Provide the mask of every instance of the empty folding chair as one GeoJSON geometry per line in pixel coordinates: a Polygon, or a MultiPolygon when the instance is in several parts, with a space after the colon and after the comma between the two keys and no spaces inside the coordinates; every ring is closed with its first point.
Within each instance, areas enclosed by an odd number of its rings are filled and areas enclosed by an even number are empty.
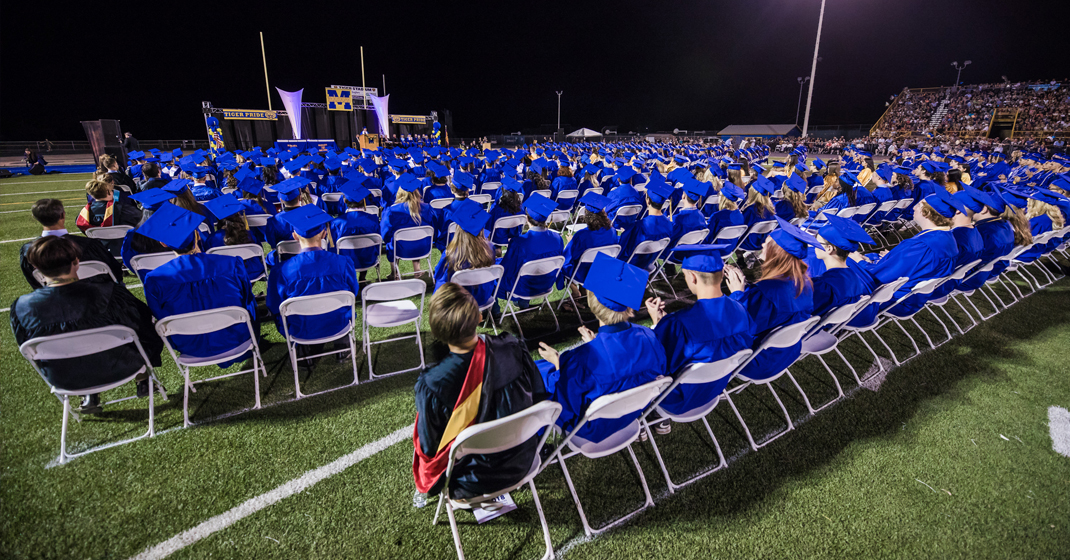
{"type": "Polygon", "coordinates": [[[343,237],[335,241],[336,248],[341,255],[348,256],[354,263],[357,274],[375,269],[377,281],[381,281],[379,269],[379,257],[381,253],[382,239],[379,234],[364,234],[343,237]],[[365,250],[369,254],[367,261],[362,262],[358,253],[365,250]]]}
{"type": "Polygon", "coordinates": [[[717,394],[713,399],[688,411],[680,413],[672,413],[661,406],[663,400],[676,389],[681,386],[709,384],[724,380],[734,375],[752,353],[751,349],[744,349],[731,356],[715,362],[691,364],[678,374],[674,382],[659,395],[643,417],[642,425],[647,432],[657,460],[667,483],[670,493],[723,468],[727,465],[719,444],[706,418],[714,409],[721,400],[722,393],[717,394]],[[655,433],[648,424],[652,420],[666,419],[678,423],[689,423],[701,420],[714,445],[719,463],[713,468],[702,472],[678,484],[673,482],[666,465],[655,440],[655,433]],[[658,418],[652,418],[656,411],[658,418]]]}
{"type": "MultiPolygon", "coordinates": [[[[999,313],[1000,308],[984,290],[986,283],[975,289],[965,291],[958,287],[952,294],[952,297],[961,296],[970,304],[981,320],[986,320],[999,313]],[[991,315],[985,316],[973,302],[971,296],[978,292],[987,300],[994,310],[991,315]]],[[[982,266],[979,266],[963,279],[960,285],[965,284],[969,285],[974,278],[983,275],[989,275],[1000,259],[996,258],[982,266]]],[[[970,316],[973,324],[965,330],[967,331],[978,323],[970,316]]]]}
{"type": "Polygon", "coordinates": [[[296,398],[307,396],[301,393],[298,364],[300,360],[310,360],[321,357],[350,352],[353,369],[353,386],[359,382],[356,359],[357,353],[354,324],[356,295],[347,291],[337,291],[327,293],[287,298],[280,306],[280,314],[283,327],[283,335],[285,339],[290,360],[294,373],[296,398]],[[344,308],[349,308],[351,313],[350,321],[340,330],[328,336],[312,339],[302,338],[290,332],[291,322],[290,318],[296,316],[313,316],[326,314],[344,308]],[[349,349],[338,349],[298,358],[297,345],[311,346],[329,343],[348,337],[349,349]]]}
{"type": "Polygon", "coordinates": [[[553,454],[561,468],[575,503],[586,535],[598,534],[622,523],[653,505],[653,500],[644,474],[631,446],[638,439],[641,428],[641,414],[659,394],[663,392],[673,381],[668,377],[659,377],[653,381],[619,393],[604,395],[591,402],[583,416],[561,442],[553,454]],[[645,497],[645,503],[639,508],[597,529],[591,528],[566,465],[566,460],[577,455],[593,459],[609,456],[623,450],[627,451],[638,474],[645,497]],[[585,440],[577,435],[587,424],[602,419],[618,419],[632,415],[637,416],[633,421],[599,442],[585,440]]]}
{"type": "MultiPolygon", "coordinates": [[[[881,326],[881,318],[879,313],[868,325],[854,326],[850,324],[854,319],[842,324],[831,332],[842,342],[851,336],[857,334],[860,340],[873,356],[878,366],[878,372],[883,372],[884,368],[880,358],[864,338],[863,333],[875,330],[881,326]]],[[[896,280],[878,287],[869,297],[867,305],[859,307],[854,318],[860,317],[863,311],[875,305],[879,306],[893,298],[896,291],[910,279],[907,277],[901,277],[896,280]]],[[[894,356],[886,343],[885,348],[894,356]]],[[[884,344],[883,338],[877,337],[884,344]]]]}
{"type": "MultiPolygon", "coordinates": [[[[156,378],[154,370],[135,332],[129,327],[118,325],[97,328],[30,339],[22,344],[19,350],[47,384],[63,405],[61,430],[60,463],[64,463],[72,458],[155,435],[154,428],[154,395],[157,389],[166,401],[167,396],[162,385],[156,378]],[[99,446],[77,453],[68,453],[66,449],[66,439],[68,428],[68,417],[73,415],[80,422],[79,416],[71,410],[70,397],[98,394],[126,385],[142,373],[147,373],[150,385],[149,396],[149,426],[147,432],[139,436],[99,446]],[[41,368],[40,361],[75,359],[93,355],[129,344],[134,344],[145,365],[133,374],[98,386],[77,389],[51,384],[41,368]]],[[[106,406],[138,397],[132,396],[105,402],[106,406]]]]}
{"type": "Polygon", "coordinates": [[[247,244],[213,247],[206,252],[212,254],[219,254],[241,258],[244,261],[248,259],[259,259],[263,266],[263,271],[257,278],[249,278],[250,282],[254,282],[260,280],[266,280],[267,276],[267,265],[262,245],[255,243],[247,244]]]}
{"type": "Polygon", "coordinates": [[[191,425],[189,418],[189,392],[197,392],[194,385],[248,373],[253,373],[255,404],[254,408],[260,408],[259,376],[267,374],[257,342],[257,335],[251,318],[247,310],[241,307],[231,306],[222,308],[211,309],[170,316],[157,321],[156,330],[163,340],[184,379],[183,416],[185,427],[191,425]],[[177,353],[170,340],[171,336],[182,335],[189,336],[208,335],[241,324],[246,325],[249,335],[248,340],[232,349],[214,356],[198,356],[177,353]],[[251,354],[253,368],[195,381],[191,380],[190,373],[192,368],[211,366],[235,360],[247,354],[251,354]]]}
{"type": "Polygon", "coordinates": [[[500,286],[497,297],[506,301],[505,307],[502,311],[503,317],[507,312],[512,316],[522,338],[523,334],[517,314],[533,311],[539,312],[545,307],[549,307],[550,311],[555,323],[555,332],[561,329],[552,306],[548,305],[549,297],[554,292],[554,281],[550,281],[547,289],[537,294],[525,295],[519,295],[515,293],[522,280],[527,277],[552,276],[555,280],[565,260],[563,255],[525,262],[517,273],[513,286],[503,293],[500,286]],[[536,308],[532,307],[521,309],[513,302],[514,298],[524,300],[529,303],[533,300],[542,298],[543,302],[536,308]]]}
{"type": "Polygon", "coordinates": [[[433,269],[431,265],[430,256],[432,252],[434,231],[433,226],[420,226],[400,229],[395,232],[392,243],[394,258],[393,267],[397,278],[401,278],[400,264],[401,260],[415,261],[426,260],[427,264],[427,274],[431,273],[433,269]],[[398,242],[423,242],[416,248],[409,247],[404,255],[399,250],[398,242]]]}
{"type": "Polygon", "coordinates": [[[131,267],[143,283],[147,273],[178,257],[177,253],[170,251],[165,252],[135,255],[130,260],[131,267]]]}
{"type": "MultiPolygon", "coordinates": [[[[99,261],[87,260],[89,261],[80,261],[78,265],[77,275],[79,280],[88,278],[99,275],[106,275],[115,282],[119,281],[114,276],[111,270],[106,264],[99,261]]],[[[47,279],[35,268],[32,273],[33,277],[42,285],[47,284],[47,279]]]]}
{"type": "Polygon", "coordinates": [[[560,404],[550,401],[543,401],[517,413],[492,421],[472,425],[462,431],[453,442],[445,474],[445,484],[441,492],[432,525],[436,525],[444,503],[450,524],[458,559],[465,560],[455,515],[456,509],[470,509],[490,502],[527,484],[530,488],[542,529],[546,548],[543,560],[553,559],[553,549],[548,525],[533,480],[542,469],[541,451],[562,409],[560,404]],[[482,455],[504,452],[524,444],[532,438],[537,436],[540,431],[544,432],[535,451],[531,467],[526,475],[519,481],[500,490],[469,499],[454,499],[448,496],[449,484],[456,462],[469,455],[482,455]]]}
{"type": "Polygon", "coordinates": [[[584,283],[576,279],[577,273],[583,265],[587,265],[588,268],[598,254],[603,253],[615,259],[621,250],[621,245],[614,244],[605,246],[589,248],[584,251],[565,285],[564,292],[567,296],[562,298],[558,306],[559,311],[566,301],[571,301],[581,325],[584,322],[579,312],[579,307],[572,294],[571,285],[574,284],[582,288],[584,283]]]}
{"type": "Polygon", "coordinates": [[[547,220],[547,225],[549,226],[555,224],[566,224],[569,220],[571,216],[570,210],[553,210],[547,220]]]}
{"type": "Polygon", "coordinates": [[[397,374],[421,369],[425,366],[420,330],[420,325],[427,285],[424,281],[415,279],[371,283],[362,290],[362,345],[369,361],[369,379],[397,374]],[[396,371],[386,374],[374,374],[371,351],[372,345],[408,339],[415,338],[420,358],[420,366],[396,371]],[[372,342],[370,328],[393,328],[412,323],[416,333],[372,342]],[[415,305],[409,298],[420,296],[420,305],[415,305]]]}
{"type": "Polygon", "coordinates": [[[647,240],[639,243],[626,263],[637,266],[637,257],[649,255],[655,255],[646,269],[651,272],[648,281],[648,286],[652,286],[653,282],[659,275],[666,281],[673,293],[674,300],[676,297],[675,292],[672,288],[671,284],[661,271],[662,263],[658,261],[667,250],[671,238],[665,238],[656,240],[647,240]]]}
{"type": "MultiPolygon", "coordinates": [[[[449,281],[465,288],[475,296],[473,288],[495,282],[495,288],[491,293],[489,298],[482,301],[477,300],[477,304],[481,313],[492,308],[497,301],[497,292],[500,281],[504,273],[504,267],[500,265],[494,265],[487,267],[461,270],[454,273],[449,281]]],[[[498,331],[492,313],[487,315],[497,335],[498,331]]]]}
{"type": "Polygon", "coordinates": [[[768,377],[760,379],[751,379],[743,375],[742,370],[757,357],[767,350],[789,348],[800,342],[807,332],[820,321],[820,317],[812,317],[804,321],[775,329],[765,337],[754,352],[740,367],[735,375],[744,382],[724,392],[726,399],[744,430],[746,438],[754,451],[761,448],[794,429],[794,425],[786,408],[771,383],[786,373],[786,369],[768,377]],[[756,443],[750,431],[732,398],[732,394],[737,394],[751,385],[765,385],[773,396],[783,412],[787,425],[786,429],[771,436],[761,443],[756,443]]]}

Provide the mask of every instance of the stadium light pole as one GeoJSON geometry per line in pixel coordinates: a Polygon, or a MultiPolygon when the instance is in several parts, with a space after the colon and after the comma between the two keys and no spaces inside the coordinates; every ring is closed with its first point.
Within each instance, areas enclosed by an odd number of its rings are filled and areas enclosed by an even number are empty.
{"type": "Polygon", "coordinates": [[[972,60],[965,60],[964,64],[960,66],[957,61],[953,61],[951,64],[957,71],[957,76],[955,85],[956,89],[960,83],[961,73],[964,68],[969,65],[972,64],[972,60]]]}
{"type": "Polygon", "coordinates": [[[797,106],[797,113],[795,121],[795,125],[798,126],[798,122],[800,113],[801,105],[801,99],[802,89],[804,84],[810,81],[810,77],[798,77],[797,79],[800,86],[798,101],[797,106]]]}
{"type": "Polygon", "coordinates": [[[805,114],[802,135],[803,138],[807,137],[807,132],[812,100],[812,96],[817,65],[821,33],[826,0],[822,0],[820,9],[818,27],[811,73],[810,77],[807,106],[807,110],[805,114]]]}
{"type": "Polygon", "coordinates": [[[557,124],[557,130],[560,131],[560,118],[561,100],[561,96],[563,93],[563,91],[556,91],[558,98],[557,124]]]}
{"type": "Polygon", "coordinates": [[[264,46],[263,32],[261,30],[260,35],[260,39],[262,51],[262,55],[265,77],[265,84],[267,93],[268,101],[268,111],[272,110],[271,96],[271,92],[269,83],[267,67],[266,60],[266,52],[264,46]]]}

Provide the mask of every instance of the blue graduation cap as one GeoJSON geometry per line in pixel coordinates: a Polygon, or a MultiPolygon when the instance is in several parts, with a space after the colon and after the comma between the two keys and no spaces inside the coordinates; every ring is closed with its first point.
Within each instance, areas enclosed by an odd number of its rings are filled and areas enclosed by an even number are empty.
{"type": "Polygon", "coordinates": [[[666,178],[674,182],[684,182],[688,179],[693,178],[693,174],[685,168],[677,168],[667,174],[666,178]]]}
{"type": "Polygon", "coordinates": [[[776,189],[776,186],[767,178],[759,174],[757,177],[749,186],[754,189],[760,194],[767,196],[771,196],[776,189]]]}
{"type": "Polygon", "coordinates": [[[258,196],[262,191],[264,186],[264,182],[252,176],[242,179],[238,184],[238,188],[243,191],[253,196],[258,196]]]}
{"type": "Polygon", "coordinates": [[[743,200],[746,196],[744,191],[733,183],[727,181],[723,183],[720,195],[732,201],[737,202],[743,200]]]}
{"type": "Polygon", "coordinates": [[[303,188],[312,182],[305,177],[294,177],[273,186],[279,194],[279,198],[285,201],[293,201],[300,197],[303,188]]]}
{"type": "Polygon", "coordinates": [[[332,157],[324,160],[324,167],[329,171],[336,171],[340,169],[342,165],[342,161],[337,158],[332,157]]]}
{"type": "Polygon", "coordinates": [[[651,181],[651,184],[647,184],[647,195],[654,204],[661,204],[671,197],[674,189],[662,181],[651,181]]]}
{"type": "Polygon", "coordinates": [[[816,248],[820,248],[821,244],[814,236],[776,215],[776,219],[780,227],[769,234],[774,242],[789,254],[799,259],[804,259],[807,255],[807,246],[812,246],[816,248]]]}
{"type": "Polygon", "coordinates": [[[474,185],[474,179],[470,174],[465,172],[455,172],[452,178],[452,183],[454,187],[460,190],[467,191],[474,185]]]}
{"type": "Polygon", "coordinates": [[[984,202],[977,198],[968,190],[964,190],[952,194],[952,197],[958,200],[963,205],[971,211],[975,213],[982,211],[985,205],[984,202]]]}
{"type": "Polygon", "coordinates": [[[418,190],[421,186],[420,180],[410,173],[404,173],[396,180],[395,184],[398,185],[399,189],[408,192],[412,192],[418,190]]]}
{"type": "Polygon", "coordinates": [[[800,175],[793,173],[784,181],[783,185],[793,191],[803,193],[807,188],[807,182],[800,175]]]}
{"type": "Polygon", "coordinates": [[[649,276],[647,271],[600,252],[594,259],[583,285],[594,294],[600,303],[609,309],[616,312],[622,312],[627,308],[638,309],[642,306],[642,302],[649,276]]]}
{"type": "Polygon", "coordinates": [[[552,213],[557,208],[557,204],[550,199],[539,193],[533,193],[523,204],[523,208],[532,219],[538,222],[545,222],[552,213]]]}
{"type": "Polygon", "coordinates": [[[356,203],[365,200],[371,194],[369,189],[362,184],[355,181],[347,181],[338,187],[339,190],[347,201],[356,203]]]}
{"type": "Polygon", "coordinates": [[[203,178],[208,174],[209,168],[200,166],[192,165],[184,165],[180,168],[185,172],[189,174],[193,177],[199,179],[203,178]]]}
{"type": "Polygon", "coordinates": [[[331,220],[331,216],[316,206],[311,204],[307,204],[296,209],[280,214],[281,218],[292,226],[295,233],[302,238],[311,238],[323,231],[331,220]]]}
{"type": "Polygon", "coordinates": [[[166,184],[162,188],[168,192],[177,193],[188,187],[192,181],[189,179],[175,179],[166,184]]]}
{"type": "Polygon", "coordinates": [[[511,191],[519,193],[523,191],[523,184],[519,181],[513,178],[508,176],[504,176],[501,181],[502,188],[511,191]]]}
{"type": "Polygon", "coordinates": [[[684,190],[690,199],[697,201],[704,200],[707,196],[711,187],[710,183],[699,181],[695,179],[684,181],[684,190]]]}
{"type": "Polygon", "coordinates": [[[484,210],[480,204],[471,201],[471,204],[465,204],[451,214],[451,218],[461,229],[474,236],[479,236],[484,229],[491,215],[484,210]]]}
{"type": "Polygon", "coordinates": [[[631,166],[626,166],[616,171],[616,176],[619,182],[623,184],[629,182],[637,173],[631,166]]]}
{"type": "Polygon", "coordinates": [[[222,220],[246,209],[242,204],[232,193],[229,193],[202,203],[213,214],[217,220],[222,220]]]}
{"type": "Polygon", "coordinates": [[[290,173],[293,174],[300,170],[304,166],[312,160],[306,156],[302,156],[294,159],[284,164],[283,168],[290,173]]]}
{"type": "Polygon", "coordinates": [[[959,201],[954,198],[943,187],[938,187],[935,193],[928,196],[923,199],[928,205],[945,218],[952,218],[957,211],[966,214],[966,207],[959,201]]]}
{"type": "Polygon", "coordinates": [[[820,228],[819,235],[831,244],[845,251],[854,252],[859,250],[859,243],[874,244],[874,240],[858,223],[853,220],[833,215],[827,215],[828,223],[820,228]]]}
{"type": "Polygon", "coordinates": [[[183,155],[183,151],[179,148],[175,148],[171,153],[173,157],[182,158],[184,154],[183,155]]]}
{"type": "Polygon", "coordinates": [[[813,164],[816,169],[820,170],[826,167],[826,163],[822,160],[820,158],[816,158],[813,160],[813,164]]]}
{"type": "Polygon", "coordinates": [[[258,162],[261,166],[268,167],[274,167],[277,162],[276,158],[272,157],[262,157],[264,158],[259,158],[258,162]]]}
{"type": "Polygon", "coordinates": [[[175,193],[159,188],[153,188],[134,194],[130,198],[140,203],[145,210],[155,211],[165,202],[175,197],[175,193]]]}
{"type": "Polygon", "coordinates": [[[437,177],[442,178],[449,176],[449,169],[437,162],[432,161],[426,164],[426,169],[431,172],[437,177]]]}
{"type": "Polygon", "coordinates": [[[588,190],[580,199],[579,202],[587,207],[596,211],[603,211],[611,202],[609,198],[600,194],[588,190]]]}
{"type": "Polygon", "coordinates": [[[603,169],[593,164],[588,164],[583,168],[581,172],[585,174],[594,175],[603,169]]]}
{"type": "Polygon", "coordinates": [[[404,170],[408,168],[408,164],[405,161],[395,158],[388,160],[388,165],[392,168],[398,170],[404,170]]]}
{"type": "Polygon", "coordinates": [[[721,256],[723,250],[731,247],[731,245],[723,244],[695,244],[691,245],[681,245],[676,247],[672,253],[683,253],[684,255],[681,265],[683,269],[698,272],[715,273],[722,270],[724,265],[721,256]]]}
{"type": "Polygon", "coordinates": [[[323,157],[317,154],[312,154],[314,155],[308,156],[308,161],[309,163],[318,164],[322,163],[326,160],[323,157]]]}
{"type": "Polygon", "coordinates": [[[165,154],[161,154],[159,157],[160,162],[169,163],[173,160],[174,156],[171,154],[167,153],[165,154]]]}
{"type": "Polygon", "coordinates": [[[160,242],[173,249],[181,251],[189,247],[193,241],[199,225],[204,221],[204,217],[199,214],[186,210],[166,201],[136,231],[145,236],[160,242]]]}

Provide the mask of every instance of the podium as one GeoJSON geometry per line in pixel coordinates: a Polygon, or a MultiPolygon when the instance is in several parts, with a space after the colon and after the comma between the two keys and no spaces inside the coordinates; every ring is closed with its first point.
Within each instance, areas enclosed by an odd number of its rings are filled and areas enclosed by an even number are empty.
{"type": "Polygon", "coordinates": [[[95,160],[99,161],[101,156],[106,153],[115,156],[121,168],[125,168],[127,159],[125,150],[122,143],[122,134],[119,120],[104,119],[93,121],[80,121],[92,148],[95,160]]]}
{"type": "Polygon", "coordinates": [[[380,145],[380,138],[378,134],[365,134],[358,136],[359,145],[360,149],[365,149],[373,151],[378,149],[380,145]]]}

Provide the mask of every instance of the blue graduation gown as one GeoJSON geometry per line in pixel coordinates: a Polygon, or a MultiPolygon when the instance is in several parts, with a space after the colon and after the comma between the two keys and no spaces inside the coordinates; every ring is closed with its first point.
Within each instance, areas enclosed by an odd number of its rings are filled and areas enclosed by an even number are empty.
{"type": "MultiPolygon", "coordinates": [[[[398,230],[411,227],[424,226],[434,226],[434,210],[427,204],[421,204],[420,209],[421,223],[417,224],[410,214],[406,203],[398,203],[389,207],[383,212],[380,224],[380,234],[383,240],[385,251],[390,262],[394,261],[393,237],[398,230]]],[[[427,247],[424,241],[402,242],[397,246],[401,252],[401,258],[406,258],[406,255],[415,255],[423,252],[423,247],[427,247]]]]}
{"type": "Polygon", "coordinates": [[[563,190],[578,190],[578,183],[573,177],[557,176],[551,184],[551,198],[558,202],[558,210],[572,209],[576,202],[577,198],[567,198],[558,200],[558,194],[563,190]]]}
{"type": "MultiPolygon", "coordinates": [[[[1013,227],[1007,222],[997,217],[975,222],[974,228],[981,236],[983,248],[977,257],[981,259],[983,265],[995,259],[1009,254],[1014,248],[1014,236],[1013,227]]],[[[959,284],[959,288],[964,291],[970,291],[981,287],[997,271],[995,266],[991,272],[980,274],[973,278],[959,284]]]]}
{"type": "MultiPolygon", "coordinates": [[[[729,210],[719,210],[713,213],[708,220],[707,227],[710,231],[705,242],[710,243],[723,228],[731,226],[745,225],[745,221],[742,213],[738,210],[729,210]]],[[[723,250],[722,256],[727,254],[729,250],[723,250]]]]}
{"type": "Polygon", "coordinates": [[[644,241],[670,238],[673,233],[673,224],[662,215],[648,215],[642,219],[626,228],[620,238],[621,251],[618,256],[619,260],[627,261],[641,269],[651,269],[658,254],[641,255],[632,260],[632,255],[639,244],[644,241]]]}
{"type": "MultiPolygon", "coordinates": [[[[752,347],[753,341],[753,322],[741,304],[727,297],[700,299],[691,307],[669,314],[662,319],[654,330],[658,339],[664,347],[667,361],[666,372],[676,377],[685,366],[694,363],[710,363],[726,358],[741,350],[752,347]]],[[[662,401],[662,406],[671,413],[682,414],[709,402],[725,389],[730,379],[726,378],[717,382],[698,385],[681,385],[662,401]]]]}
{"type": "MultiPolygon", "coordinates": [[[[344,237],[379,233],[380,225],[376,217],[372,214],[354,209],[331,221],[329,225],[332,238],[335,242],[344,237]]],[[[373,265],[379,261],[379,250],[373,247],[357,250],[338,250],[336,246],[333,252],[337,253],[349,258],[354,268],[365,268],[373,265]]]]}
{"type": "MultiPolygon", "coordinates": [[[[775,219],[774,214],[766,213],[762,207],[758,205],[752,205],[742,210],[743,223],[749,227],[759,222],[773,220],[775,219]]],[[[739,247],[744,250],[751,251],[761,249],[763,243],[768,234],[764,235],[750,234],[739,247]]]]}
{"type": "Polygon", "coordinates": [[[813,286],[813,315],[824,315],[835,308],[858,301],[863,296],[872,293],[871,289],[859,276],[855,271],[848,267],[828,269],[818,276],[812,278],[813,286]]]}
{"type": "MultiPolygon", "coordinates": [[[[672,227],[672,232],[669,247],[672,248],[676,246],[684,235],[690,232],[707,228],[707,218],[697,209],[692,208],[690,209],[682,209],[673,216],[672,227]]],[[[673,258],[673,262],[679,263],[681,259],[673,258]]]]}
{"type": "MultiPolygon", "coordinates": [[[[323,193],[333,193],[340,192],[339,188],[349,181],[341,176],[333,175],[327,175],[319,185],[317,189],[317,194],[322,198],[323,193]]],[[[343,198],[336,202],[323,202],[323,206],[326,212],[333,216],[338,216],[346,211],[346,204],[343,198]]]]}
{"type": "MultiPolygon", "coordinates": [[[[1050,217],[1045,213],[1030,219],[1030,226],[1031,232],[1034,238],[1053,230],[1053,223],[1050,217]]],[[[1031,248],[1021,253],[1015,260],[1029,263],[1035,261],[1046,252],[1046,245],[1036,245],[1031,248]]]]}
{"type": "MultiPolygon", "coordinates": [[[[145,277],[144,288],[147,303],[157,319],[190,312],[233,306],[244,307],[256,323],[256,305],[243,263],[238,257],[201,253],[188,255],[182,255],[149,272],[145,277]]],[[[248,327],[242,323],[219,331],[201,335],[177,335],[172,337],[171,342],[174,348],[181,353],[199,357],[211,357],[231,350],[250,340],[248,327]]],[[[244,359],[240,358],[220,365],[222,369],[244,359]]]]}
{"type": "Polygon", "coordinates": [[[779,200],[774,205],[774,211],[775,215],[787,221],[795,219],[795,215],[794,208],[790,202],[786,200],[779,200]]]}
{"type": "Polygon", "coordinates": [[[216,198],[221,196],[221,192],[212,187],[207,184],[197,184],[195,183],[190,185],[190,190],[198,202],[202,202],[216,198]]]}
{"type": "Polygon", "coordinates": [[[433,200],[438,199],[447,198],[451,199],[454,198],[454,194],[448,185],[433,185],[424,190],[423,199],[424,202],[429,203],[433,200]]]}
{"type": "MultiPolygon", "coordinates": [[[[984,242],[979,232],[973,227],[955,227],[950,231],[955,239],[958,250],[954,265],[956,269],[969,263],[980,259],[984,248],[984,242]]],[[[933,293],[932,299],[938,299],[951,293],[958,287],[959,281],[947,281],[933,293]]]]}
{"type": "Polygon", "coordinates": [[[619,238],[615,229],[611,228],[596,230],[585,228],[576,232],[569,241],[564,250],[565,261],[557,282],[558,289],[562,289],[575,270],[576,274],[576,281],[583,282],[590,267],[590,263],[585,263],[576,270],[579,260],[585,251],[592,248],[618,244],[619,238]]]}
{"type": "Polygon", "coordinates": [[[265,237],[268,244],[274,249],[278,244],[283,241],[293,240],[293,228],[285,219],[286,211],[282,211],[268,219],[265,227],[266,233],[265,237]]]}
{"type": "MultiPolygon", "coordinates": [[[[495,294],[497,286],[497,282],[488,282],[475,286],[466,286],[465,288],[472,294],[479,306],[487,305],[495,294]]],[[[440,258],[435,267],[433,276],[435,283],[434,290],[436,291],[445,283],[450,282],[456,271],[447,267],[447,258],[440,258]]],[[[462,264],[457,269],[457,271],[470,269],[471,267],[467,262],[462,264]]]]}
{"type": "MultiPolygon", "coordinates": [[[[556,231],[540,228],[528,228],[530,229],[513,240],[500,263],[505,268],[502,280],[502,287],[499,293],[499,297],[504,299],[505,294],[512,289],[520,269],[525,263],[545,258],[563,255],[564,246],[561,236],[556,231]]],[[[516,286],[516,293],[520,295],[528,295],[545,292],[549,289],[556,279],[557,274],[542,276],[527,276],[516,286]]]]}
{"type": "Polygon", "coordinates": [[[817,174],[812,174],[807,180],[807,185],[806,204],[808,205],[813,203],[817,196],[817,192],[813,193],[809,193],[809,190],[815,187],[822,187],[824,184],[824,178],[817,174]]]}
{"type": "MultiPolygon", "coordinates": [[[[616,218],[617,212],[622,206],[638,205],[643,208],[645,204],[645,200],[630,184],[625,184],[614,189],[606,195],[609,199],[610,203],[605,210],[611,222],[616,218]]],[[[615,223],[615,227],[620,228],[626,227],[637,221],[642,212],[641,210],[639,214],[623,217],[615,223]]]]}
{"type": "Polygon", "coordinates": [[[511,212],[508,211],[497,203],[495,203],[489,212],[490,216],[486,225],[485,235],[493,242],[497,244],[507,244],[522,232],[523,226],[517,226],[512,228],[499,230],[494,232],[494,225],[497,220],[504,217],[519,215],[523,211],[511,212]],[[493,239],[490,238],[493,231],[493,239]]]}
{"type": "MultiPolygon", "coordinates": [[[[621,392],[649,382],[666,372],[665,352],[652,330],[645,327],[624,322],[600,327],[595,339],[560,354],[561,371],[555,370],[549,362],[541,361],[536,362],[543,376],[545,386],[553,401],[560,403],[563,409],[556,423],[567,433],[575,427],[591,402],[603,395],[621,392]]],[[[587,424],[575,436],[593,442],[600,442],[637,419],[642,411],[614,419],[600,419],[587,424]]]]}
{"type": "MultiPolygon", "coordinates": [[[[744,290],[733,293],[730,297],[743,305],[754,323],[755,338],[753,346],[756,348],[764,338],[775,328],[800,322],[810,318],[813,307],[813,288],[809,285],[805,286],[801,294],[796,295],[796,287],[789,278],[763,280],[748,286],[744,290]]],[[[765,351],[745,368],[741,374],[751,379],[763,379],[777,375],[787,368],[799,357],[801,350],[801,342],[791,347],[765,351]]]]}
{"type": "Polygon", "coordinates": [[[433,226],[435,230],[434,239],[434,247],[442,253],[451,239],[449,235],[449,227],[454,221],[452,217],[453,213],[462,203],[465,199],[455,199],[449,205],[441,209],[432,209],[433,215],[433,226]]]}
{"type": "MultiPolygon", "coordinates": [[[[280,309],[281,304],[288,298],[339,291],[348,291],[360,296],[356,273],[349,258],[316,248],[312,248],[293,256],[280,265],[272,269],[268,279],[267,306],[275,318],[276,327],[280,333],[284,333],[280,309]]],[[[306,339],[324,338],[336,334],[344,328],[352,317],[351,308],[343,308],[322,315],[288,316],[287,323],[291,336],[306,339]]]]}
{"type": "MultiPolygon", "coordinates": [[[[954,270],[958,249],[954,237],[950,231],[936,230],[926,230],[919,234],[903,241],[875,263],[866,263],[862,265],[880,284],[886,284],[904,276],[910,278],[881,309],[887,309],[919,283],[929,279],[947,276],[954,270]]],[[[928,300],[928,296],[914,295],[895,307],[892,312],[900,317],[910,315],[921,309],[928,300]]]]}

